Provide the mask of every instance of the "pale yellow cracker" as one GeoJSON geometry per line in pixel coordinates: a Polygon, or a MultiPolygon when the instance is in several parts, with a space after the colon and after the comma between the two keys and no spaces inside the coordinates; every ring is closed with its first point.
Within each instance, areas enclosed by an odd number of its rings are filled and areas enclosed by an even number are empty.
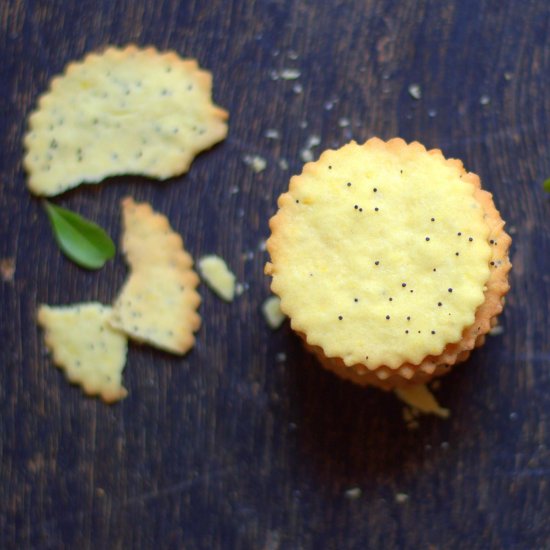
{"type": "Polygon", "coordinates": [[[73,305],[54,307],[43,305],[38,309],[38,322],[44,330],[45,342],[52,354],[54,363],[64,371],[66,377],[70,382],[80,385],[87,395],[99,395],[105,402],[113,402],[123,398],[128,394],[122,383],[121,379],[126,359],[127,341],[125,336],[109,326],[108,321],[111,314],[111,308],[98,303],[82,303],[73,305]]]}
{"type": "Polygon", "coordinates": [[[430,154],[418,144],[405,145],[401,140],[389,141],[371,140],[362,146],[353,142],[336,151],[326,151],[318,162],[307,164],[302,174],[291,179],[290,190],[279,198],[279,213],[271,220],[272,234],[267,246],[272,259],[272,290],[280,296],[282,309],[291,319],[293,328],[306,333],[308,343],[321,346],[327,357],[339,357],[349,366],[361,363],[372,369],[385,365],[395,370],[404,362],[419,363],[425,356],[440,354],[448,343],[459,341],[464,329],[473,323],[476,309],[484,300],[484,286],[489,276],[490,249],[487,239],[489,232],[481,206],[474,198],[474,185],[462,179],[459,170],[440,155],[430,154]]]}
{"type": "Polygon", "coordinates": [[[63,74],[54,78],[48,91],[40,97],[37,110],[30,115],[28,132],[24,139],[26,151],[24,162],[28,175],[28,186],[33,193],[41,195],[56,195],[81,183],[96,183],[111,175],[134,174],[164,179],[186,172],[196,154],[224,139],[227,133],[227,112],[211,102],[212,74],[198,67],[194,59],[182,59],[174,52],[159,52],[153,48],[140,49],[131,45],[123,49],[109,48],[102,53],[89,54],[82,61],[70,63],[63,74]]]}
{"type": "Polygon", "coordinates": [[[153,211],[148,203],[135,203],[130,197],[122,201],[124,231],[122,245],[130,270],[129,276],[115,302],[110,322],[112,326],[122,331],[132,338],[176,354],[184,354],[193,346],[195,341],[193,333],[200,328],[200,318],[196,310],[200,303],[200,296],[195,290],[200,280],[192,268],[193,264],[191,256],[184,250],[182,238],[172,230],[166,217],[153,211]]]}
{"type": "Polygon", "coordinates": [[[236,278],[222,258],[216,255],[209,255],[201,258],[198,262],[199,270],[203,279],[210,288],[221,298],[226,301],[230,302],[234,299],[236,288],[236,278]]]}
{"type": "Polygon", "coordinates": [[[325,367],[354,382],[374,384],[386,388],[422,381],[443,373],[446,367],[466,358],[473,347],[480,344],[501,309],[501,299],[508,289],[507,276],[510,266],[507,255],[510,239],[502,230],[503,223],[488,193],[481,190],[478,176],[465,171],[460,161],[445,159],[439,150],[427,151],[421,144],[395,139],[388,142],[373,138],[362,146],[352,142],[339,150],[325,152],[317,162],[305,165],[302,175],[292,178],[289,191],[279,198],[279,210],[270,223],[272,234],[266,245],[272,258],[265,271],[273,276],[272,290],[281,297],[281,309],[291,318],[291,325],[304,339],[325,367]]]}

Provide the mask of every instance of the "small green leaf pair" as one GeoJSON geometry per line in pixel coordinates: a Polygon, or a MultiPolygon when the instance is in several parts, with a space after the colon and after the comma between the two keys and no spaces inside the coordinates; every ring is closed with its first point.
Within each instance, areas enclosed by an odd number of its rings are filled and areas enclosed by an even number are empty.
{"type": "Polygon", "coordinates": [[[550,193],[550,177],[543,182],[543,188],[546,192],[550,193]]]}
{"type": "Polygon", "coordinates": [[[114,256],[116,249],[112,240],[106,232],[98,225],[85,219],[76,213],[45,201],[44,206],[50,221],[55,238],[62,252],[70,259],[81,267],[89,269],[99,269],[110,259],[114,256]]]}

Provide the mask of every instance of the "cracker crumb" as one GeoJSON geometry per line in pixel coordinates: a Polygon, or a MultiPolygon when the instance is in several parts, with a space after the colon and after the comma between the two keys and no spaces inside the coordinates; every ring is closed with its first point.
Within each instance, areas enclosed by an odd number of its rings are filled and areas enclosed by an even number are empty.
{"type": "Polygon", "coordinates": [[[416,83],[413,83],[408,86],[408,92],[411,97],[416,100],[420,100],[422,97],[422,90],[420,85],[416,83]]]}
{"type": "Polygon", "coordinates": [[[280,159],[278,163],[279,167],[283,170],[288,170],[289,166],[288,162],[286,159],[282,158],[283,159],[280,159]]]}
{"type": "Polygon", "coordinates": [[[395,497],[395,501],[400,504],[402,504],[408,501],[409,499],[409,495],[405,493],[403,493],[399,492],[401,493],[396,493],[395,497]]]}
{"type": "Polygon", "coordinates": [[[304,148],[300,151],[300,155],[301,159],[305,162],[309,162],[313,161],[314,157],[313,155],[312,148],[317,147],[321,142],[321,137],[315,134],[311,134],[307,139],[304,148]]]}
{"type": "Polygon", "coordinates": [[[314,159],[312,151],[308,149],[302,149],[300,152],[300,156],[303,161],[306,162],[310,162],[314,159]]]}
{"type": "Polygon", "coordinates": [[[276,140],[280,138],[280,134],[278,130],[274,129],[267,129],[264,134],[267,139],[272,139],[276,140]]]}
{"type": "Polygon", "coordinates": [[[321,143],[321,137],[315,134],[313,134],[308,137],[305,147],[309,149],[310,149],[317,146],[321,143]]]}
{"type": "Polygon", "coordinates": [[[234,298],[235,294],[236,280],[235,275],[231,272],[223,259],[216,255],[209,255],[201,258],[198,262],[199,271],[203,279],[206,283],[219,297],[230,303],[234,298]]]}
{"type": "Polygon", "coordinates": [[[287,80],[293,80],[298,79],[301,75],[300,71],[297,69],[290,68],[286,68],[281,70],[279,75],[282,79],[287,80]]]}
{"type": "Polygon", "coordinates": [[[345,495],[347,499],[354,500],[360,498],[362,495],[362,491],[359,487],[355,487],[349,489],[345,491],[345,495]]]}
{"type": "Polygon", "coordinates": [[[238,282],[235,286],[235,295],[237,296],[241,296],[245,291],[247,287],[245,284],[238,282]]]}
{"type": "Polygon", "coordinates": [[[265,319],[270,328],[274,330],[278,329],[283,323],[286,317],[280,308],[280,300],[277,296],[272,296],[265,300],[262,306],[262,311],[265,319]]]}
{"type": "Polygon", "coordinates": [[[339,127],[344,128],[349,126],[350,125],[350,121],[349,118],[343,117],[342,117],[338,119],[338,123],[339,127]]]}
{"type": "Polygon", "coordinates": [[[0,276],[4,282],[13,282],[15,273],[15,258],[6,258],[0,259],[0,276]]]}
{"type": "Polygon", "coordinates": [[[259,173],[263,171],[266,167],[267,163],[265,159],[258,155],[245,155],[242,160],[249,166],[250,166],[255,173],[259,173]]]}
{"type": "Polygon", "coordinates": [[[486,94],[485,94],[481,96],[479,101],[482,106],[485,106],[489,104],[490,102],[490,97],[486,94]]]}
{"type": "Polygon", "coordinates": [[[275,357],[277,362],[279,362],[281,363],[286,361],[287,357],[286,353],[282,352],[278,352],[275,357]]]}
{"type": "Polygon", "coordinates": [[[300,95],[303,91],[303,88],[302,84],[298,83],[297,83],[293,85],[293,92],[298,95],[299,93],[300,95]]]}
{"type": "Polygon", "coordinates": [[[427,113],[430,118],[435,118],[437,115],[437,110],[435,109],[429,109],[427,113]]]}
{"type": "Polygon", "coordinates": [[[493,336],[497,336],[503,334],[504,330],[504,328],[500,325],[495,325],[494,327],[490,329],[489,334],[489,335],[493,336]]]}
{"type": "Polygon", "coordinates": [[[504,74],[504,78],[506,81],[510,81],[513,77],[513,73],[509,71],[505,71],[504,74]]]}
{"type": "Polygon", "coordinates": [[[396,388],[394,391],[398,398],[406,404],[424,414],[433,414],[442,418],[448,418],[450,414],[450,410],[440,407],[435,398],[426,385],[421,384],[400,388],[396,388]]]}

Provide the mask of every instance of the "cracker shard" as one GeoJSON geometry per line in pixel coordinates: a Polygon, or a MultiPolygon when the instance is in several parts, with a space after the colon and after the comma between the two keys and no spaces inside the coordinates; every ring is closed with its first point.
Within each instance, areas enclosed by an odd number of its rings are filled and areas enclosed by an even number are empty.
{"type": "Polygon", "coordinates": [[[195,155],[227,137],[227,112],[211,100],[212,74],[199,68],[195,59],[181,59],[175,52],[159,52],[153,48],[139,49],[132,44],[122,49],[111,47],[100,53],[89,54],[82,61],[70,63],[63,74],[53,79],[49,90],[40,97],[37,108],[29,117],[28,131],[24,140],[26,151],[24,162],[28,175],[28,186],[34,194],[50,196],[59,194],[82,183],[96,183],[111,175],[134,174],[163,179],[186,173],[195,155]]]}
{"type": "Polygon", "coordinates": [[[435,397],[430,391],[426,385],[422,384],[418,384],[394,389],[395,393],[400,400],[424,414],[433,414],[442,418],[448,418],[450,414],[449,409],[444,408],[439,405],[435,397]]]}
{"type": "Polygon", "coordinates": [[[39,324],[44,330],[45,343],[52,354],[54,363],[64,371],[66,377],[70,382],[80,385],[86,394],[99,396],[106,402],[110,403],[125,398],[128,392],[122,385],[121,379],[126,360],[127,344],[126,336],[108,326],[108,320],[111,314],[111,308],[98,303],[82,303],[69,306],[55,307],[45,305],[39,306],[37,319],[39,324]]]}
{"type": "Polygon", "coordinates": [[[230,270],[225,262],[221,257],[214,255],[209,255],[201,258],[198,263],[200,272],[202,277],[208,286],[220,297],[226,301],[231,302],[235,295],[235,287],[236,277],[230,270]]]}
{"type": "Polygon", "coordinates": [[[122,201],[123,224],[124,228],[122,247],[131,272],[114,304],[110,325],[126,333],[131,338],[175,354],[184,354],[194,345],[195,339],[193,333],[199,329],[201,321],[197,311],[201,298],[195,290],[200,280],[192,268],[193,261],[190,255],[184,250],[181,236],[173,231],[166,217],[153,211],[148,203],[136,203],[129,197],[122,201]]]}

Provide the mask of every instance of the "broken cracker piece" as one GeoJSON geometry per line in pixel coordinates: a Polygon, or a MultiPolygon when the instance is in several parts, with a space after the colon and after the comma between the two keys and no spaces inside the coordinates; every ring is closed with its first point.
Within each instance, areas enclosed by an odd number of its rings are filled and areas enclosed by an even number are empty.
{"type": "Polygon", "coordinates": [[[218,256],[214,255],[209,255],[201,258],[198,262],[199,270],[203,279],[210,288],[220,297],[226,301],[231,302],[235,295],[235,285],[236,277],[230,270],[224,260],[218,256]]]}
{"type": "Polygon", "coordinates": [[[34,194],[50,196],[59,194],[82,183],[96,183],[111,175],[133,174],[165,179],[187,172],[195,155],[227,137],[228,112],[212,103],[211,97],[212,73],[199,68],[195,59],[182,59],[174,52],[159,52],[153,48],[140,49],[131,45],[121,49],[111,47],[100,53],[89,54],[81,61],[70,63],[63,74],[54,78],[48,91],[40,97],[37,109],[30,115],[28,131],[24,140],[26,151],[24,165],[29,175],[28,186],[34,194]]]}
{"type": "Polygon", "coordinates": [[[195,290],[200,280],[193,268],[193,259],[184,249],[181,236],[173,231],[166,217],[153,211],[148,203],[136,203],[129,197],[122,201],[124,231],[122,241],[122,247],[130,268],[130,274],[114,304],[110,324],[134,339],[175,354],[184,354],[194,345],[195,339],[193,333],[199,329],[201,320],[196,310],[200,303],[200,296],[195,290]]]}
{"type": "Polygon", "coordinates": [[[124,335],[110,327],[107,321],[111,314],[111,307],[93,302],[64,306],[54,307],[43,305],[38,308],[38,323],[44,330],[44,336],[46,345],[52,353],[54,364],[63,370],[67,379],[71,382],[80,385],[87,395],[99,395],[107,404],[125,398],[128,392],[122,385],[121,379],[126,359],[127,341],[124,335]]]}

